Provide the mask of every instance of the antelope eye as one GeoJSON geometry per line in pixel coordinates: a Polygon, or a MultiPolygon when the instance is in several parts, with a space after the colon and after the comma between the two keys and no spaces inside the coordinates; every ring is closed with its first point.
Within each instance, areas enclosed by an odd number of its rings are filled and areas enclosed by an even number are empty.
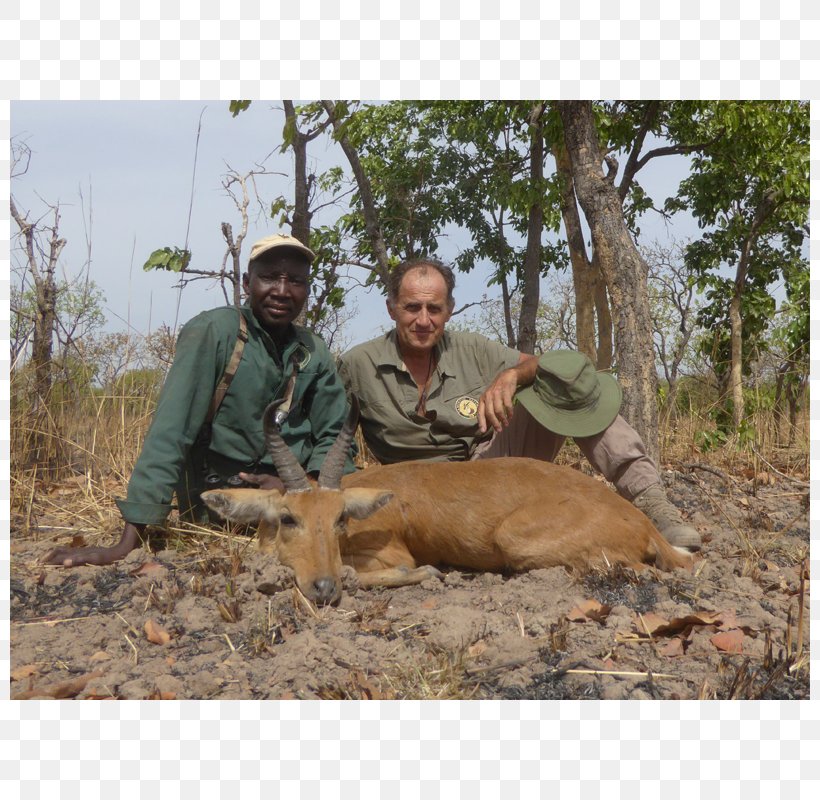
{"type": "Polygon", "coordinates": [[[292,527],[296,525],[297,523],[294,517],[288,514],[285,514],[280,517],[280,524],[283,526],[292,527]]]}

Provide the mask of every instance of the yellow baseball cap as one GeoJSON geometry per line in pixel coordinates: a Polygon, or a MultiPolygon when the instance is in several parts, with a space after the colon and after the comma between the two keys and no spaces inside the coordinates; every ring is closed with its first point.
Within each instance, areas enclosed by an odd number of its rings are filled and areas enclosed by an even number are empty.
{"type": "Polygon", "coordinates": [[[274,249],[283,247],[293,249],[299,252],[312,262],[315,257],[315,253],[296,238],[285,234],[275,234],[259,240],[255,242],[252,246],[250,254],[250,260],[253,260],[274,249]]]}

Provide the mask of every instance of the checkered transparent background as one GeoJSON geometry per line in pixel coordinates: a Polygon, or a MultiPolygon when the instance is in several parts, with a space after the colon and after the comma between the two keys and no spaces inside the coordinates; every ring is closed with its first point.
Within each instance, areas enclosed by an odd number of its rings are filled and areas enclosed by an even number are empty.
{"type": "MultiPolygon", "coordinates": [[[[813,0],[664,0],[598,1],[474,0],[441,3],[424,0],[304,0],[298,4],[262,1],[6,0],[0,5],[0,137],[4,142],[0,180],[8,188],[9,100],[74,100],[321,97],[406,98],[506,97],[815,98],[820,48],[820,6],[813,0]]],[[[820,797],[818,703],[498,702],[444,703],[236,702],[95,703],[3,702],[1,774],[14,797],[193,796],[208,792],[249,798],[296,791],[305,798],[380,794],[401,798],[542,796],[553,789],[567,797],[590,798],[622,788],[625,796],[656,797],[820,797]]],[[[2,506],[2,677],[8,687],[8,502],[2,506]]],[[[5,501],[9,494],[9,423],[8,350],[3,351],[0,480],[5,501]]],[[[9,300],[9,216],[0,208],[2,297],[9,300]]],[[[818,280],[812,264],[812,349],[818,340],[818,280]]],[[[812,186],[817,197],[818,155],[812,141],[812,186]]],[[[2,304],[2,337],[8,338],[7,302],[2,304]]],[[[812,472],[820,437],[812,425],[812,472]]],[[[813,696],[818,697],[816,654],[812,662],[813,696]]],[[[812,651],[819,652],[812,625],[812,651]]]]}

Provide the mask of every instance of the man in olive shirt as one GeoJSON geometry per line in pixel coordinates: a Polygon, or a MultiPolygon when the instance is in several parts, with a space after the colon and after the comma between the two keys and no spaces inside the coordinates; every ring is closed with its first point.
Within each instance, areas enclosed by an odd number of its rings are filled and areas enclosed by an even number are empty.
{"type": "Polygon", "coordinates": [[[452,270],[431,258],[399,265],[389,276],[387,309],[396,326],[390,332],[351,349],[342,358],[339,371],[348,390],[359,399],[361,428],[368,448],[382,464],[421,459],[440,460],[464,460],[504,456],[524,456],[553,461],[567,436],[572,436],[592,465],[616,486],[617,491],[646,513],[672,545],[689,550],[700,549],[700,537],[666,498],[656,466],[636,431],[618,414],[622,392],[613,377],[596,371],[587,357],[563,350],[536,357],[520,353],[477,334],[446,331],[445,326],[454,308],[454,276],[452,270]]]}
{"type": "MultiPolygon", "coordinates": [[[[58,548],[45,557],[47,563],[67,566],[114,563],[136,547],[146,525],[163,525],[171,509],[172,496],[176,494],[182,518],[202,523],[207,521],[207,512],[199,497],[206,475],[223,480],[235,476],[266,488],[282,487],[264,447],[262,412],[271,401],[290,395],[290,410],[280,429],[283,438],[307,472],[317,474],[326,453],[340,432],[347,410],[345,392],[328,349],[319,337],[293,324],[307,298],[312,251],[293,237],[275,234],[254,244],[243,283],[248,303],[240,308],[224,307],[203,312],[187,323],[180,332],[174,360],[159,398],[154,418],[130,479],[126,499],[116,501],[126,522],[120,543],[112,547],[58,548]],[[233,380],[209,426],[205,424],[214,394],[231,358],[240,332],[240,313],[246,321],[247,336],[233,380]]],[[[355,469],[349,457],[345,472],[355,469]]]]}

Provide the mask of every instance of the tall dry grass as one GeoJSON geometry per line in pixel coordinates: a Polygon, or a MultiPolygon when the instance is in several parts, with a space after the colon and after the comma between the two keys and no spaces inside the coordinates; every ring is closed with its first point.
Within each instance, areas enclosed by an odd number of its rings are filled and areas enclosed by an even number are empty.
{"type": "Polygon", "coordinates": [[[35,534],[44,518],[58,528],[60,523],[84,532],[109,530],[118,517],[113,497],[123,495],[155,407],[155,392],[115,392],[73,387],[66,383],[56,382],[49,397],[37,398],[32,395],[30,376],[23,370],[11,376],[10,463],[12,530],[35,534]]]}

